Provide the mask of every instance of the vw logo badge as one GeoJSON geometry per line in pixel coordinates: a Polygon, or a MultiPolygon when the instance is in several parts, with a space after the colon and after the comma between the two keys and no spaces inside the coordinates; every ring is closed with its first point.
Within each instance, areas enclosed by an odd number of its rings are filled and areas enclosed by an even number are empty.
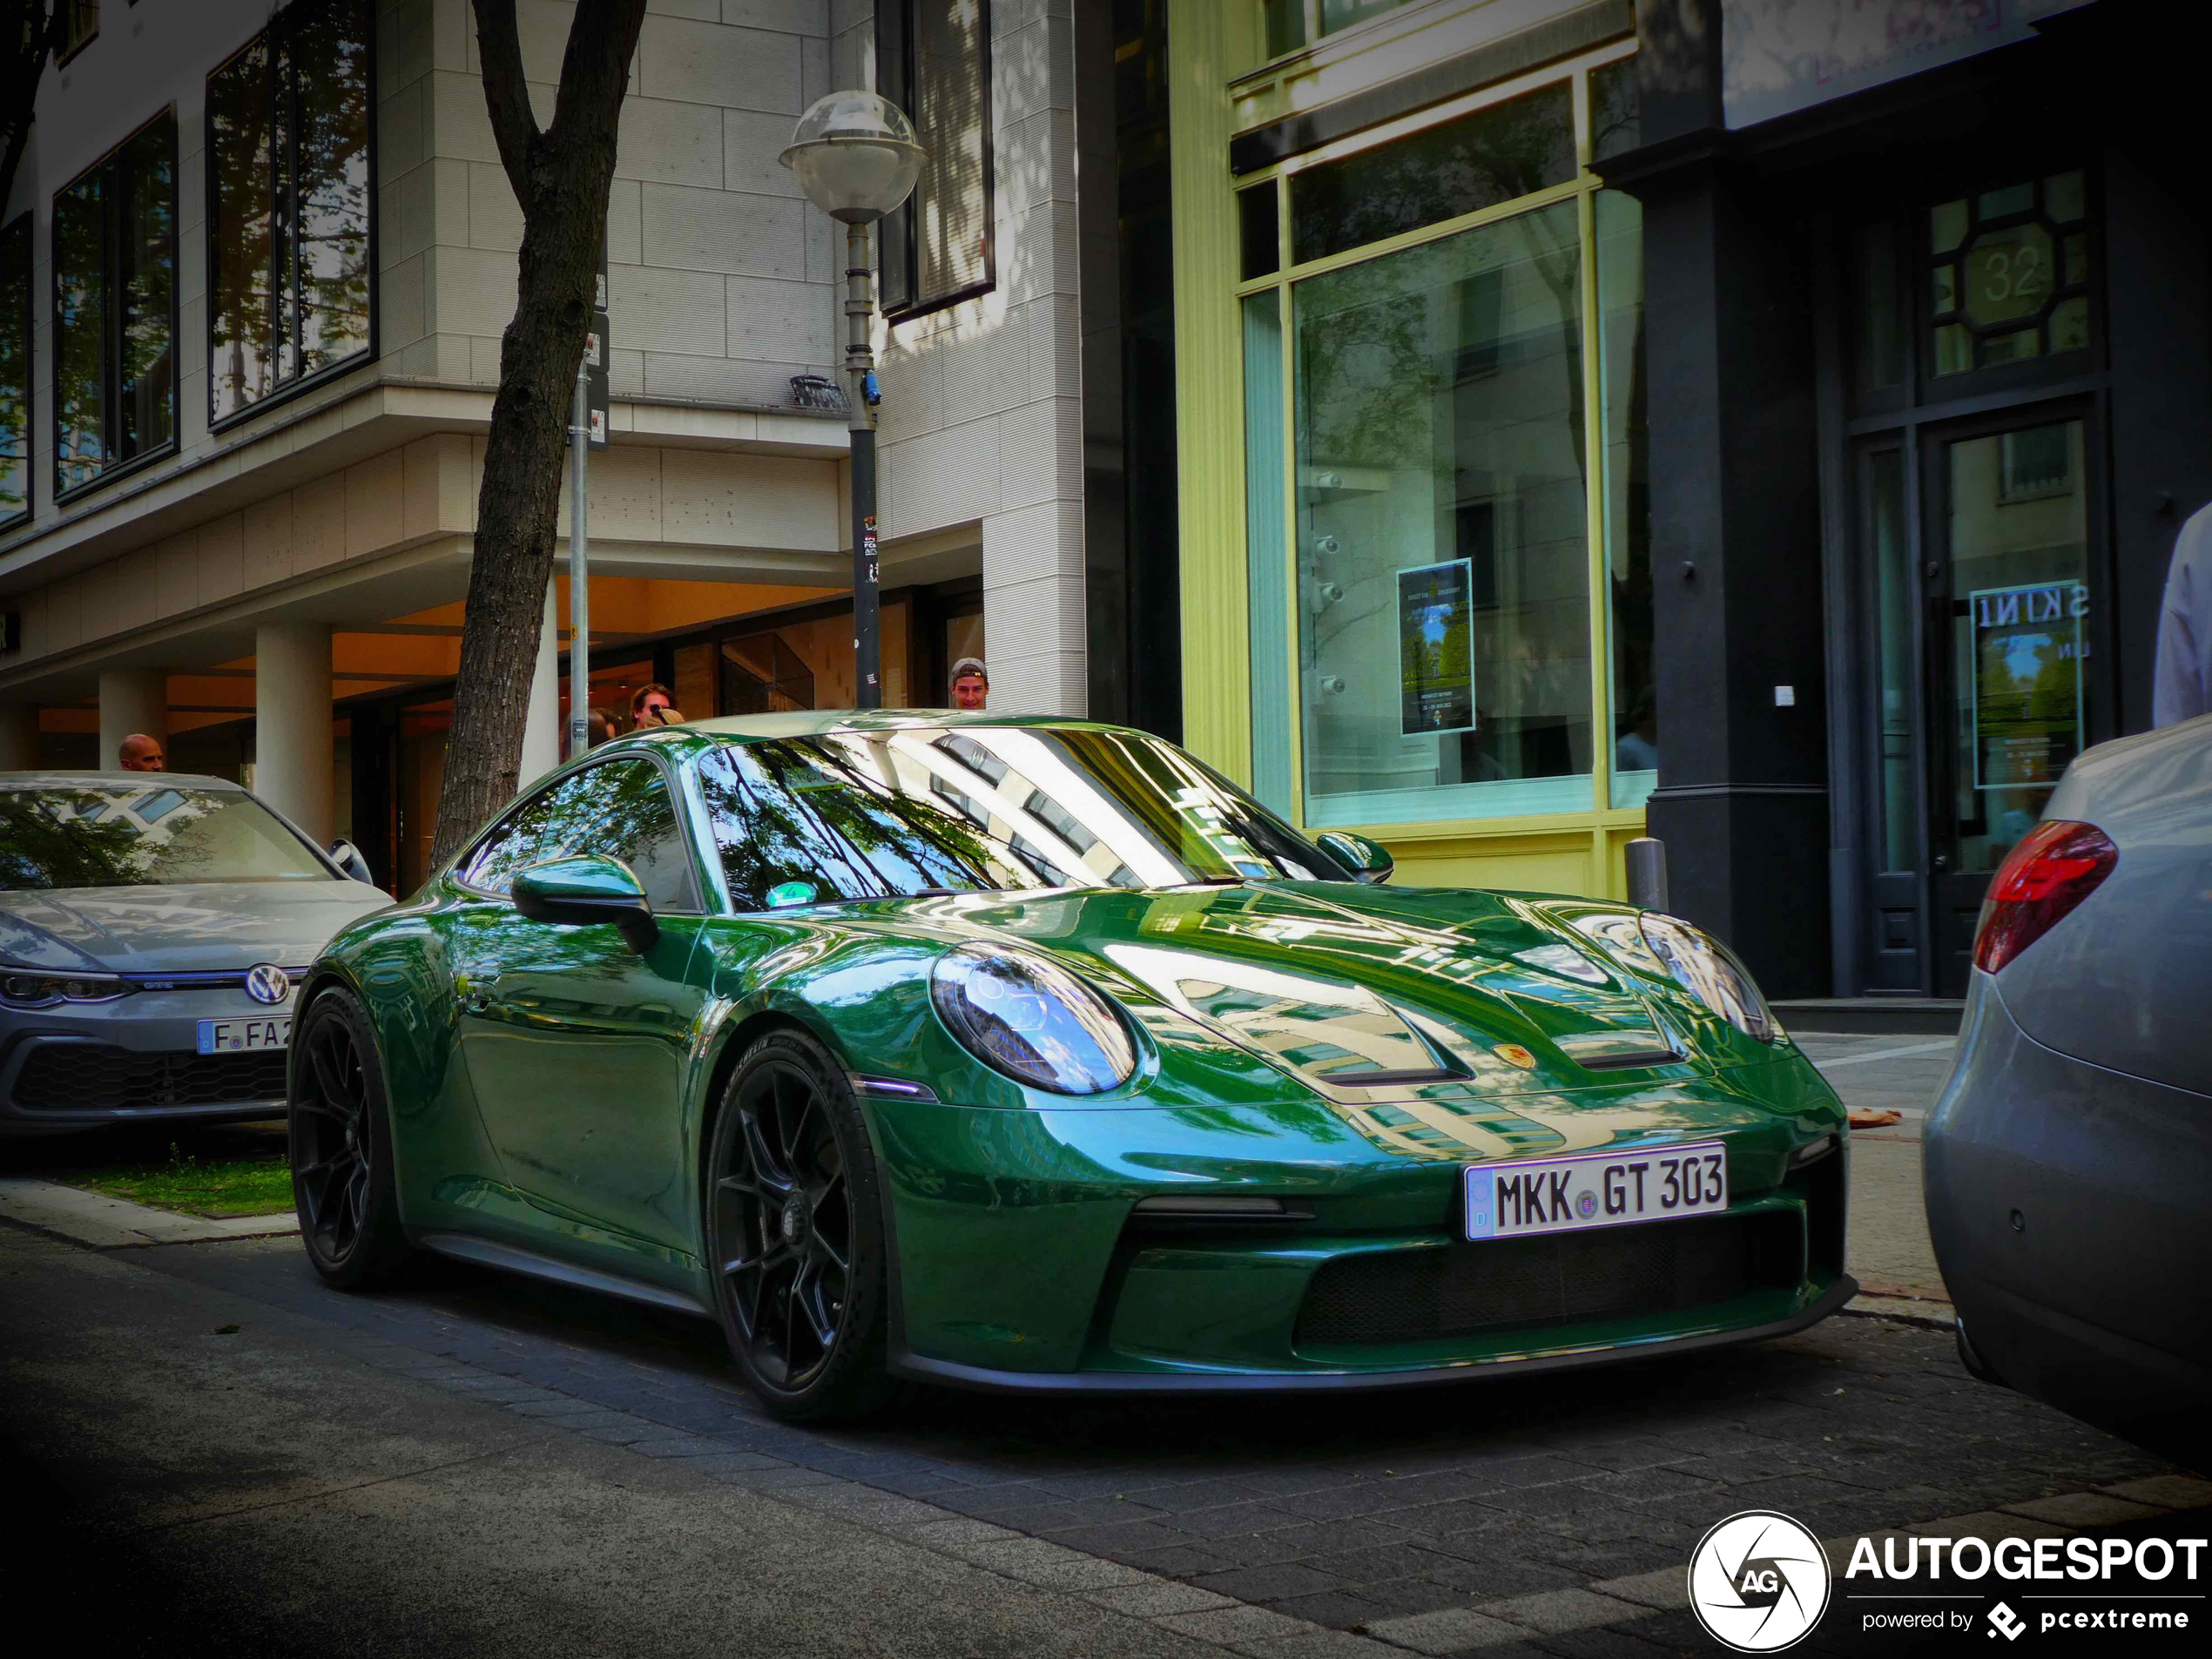
{"type": "Polygon", "coordinates": [[[289,978],[283,969],[270,963],[260,963],[251,968],[246,975],[245,987],[247,995],[257,1002],[272,1006],[281,1003],[289,994],[291,988],[289,978]]]}
{"type": "Polygon", "coordinates": [[[1770,1653],[1791,1647],[1811,1631],[1824,1610],[1830,1596],[1831,1574],[1823,1548],[1811,1532],[1791,1518],[1772,1512],[1746,1511],[1730,1517],[1710,1528],[1694,1550],[1688,1575],[1689,1600],[1698,1622],[1722,1644],[1743,1653],[1770,1653]]]}

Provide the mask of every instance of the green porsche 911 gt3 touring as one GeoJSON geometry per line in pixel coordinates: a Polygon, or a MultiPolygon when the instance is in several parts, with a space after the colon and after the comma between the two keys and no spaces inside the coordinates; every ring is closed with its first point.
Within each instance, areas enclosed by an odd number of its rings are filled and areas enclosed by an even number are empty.
{"type": "Polygon", "coordinates": [[[1063,720],[886,712],[781,714],[705,722],[610,743],[540,782],[411,899],[341,932],[302,983],[290,1070],[291,1146],[304,1245],[330,1284],[364,1285],[424,1249],[712,1316],[766,1406],[791,1419],[865,1412],[901,1378],[1001,1389],[1116,1393],[1366,1387],[1524,1372],[1791,1332],[1844,1303],[1845,1114],[1724,947],[1678,919],[1587,898],[1385,886],[1389,854],[1353,834],[1302,835],[1188,753],[1140,732],[1063,720]]]}

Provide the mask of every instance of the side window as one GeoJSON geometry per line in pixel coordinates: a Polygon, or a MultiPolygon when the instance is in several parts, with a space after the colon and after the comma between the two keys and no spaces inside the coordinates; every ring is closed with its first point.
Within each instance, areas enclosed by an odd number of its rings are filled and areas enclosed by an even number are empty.
{"type": "Polygon", "coordinates": [[[655,911],[697,911],[699,906],[689,852],[666,779],[653,763],[639,759],[612,762],[581,774],[597,785],[595,793],[600,811],[587,840],[580,840],[566,851],[599,853],[622,860],[632,868],[655,911]]]}
{"type": "Polygon", "coordinates": [[[590,826],[597,795],[592,781],[597,768],[572,776],[516,809],[482,841],[460,877],[467,886],[502,895],[509,890],[514,873],[528,866],[557,857],[582,839],[590,826]]]}
{"type": "Polygon", "coordinates": [[[689,853],[666,780],[653,763],[639,759],[614,761],[576,773],[517,810],[480,846],[462,878],[467,885],[490,893],[506,894],[516,873],[529,866],[575,853],[601,853],[629,864],[656,911],[697,911],[699,904],[689,853]]]}
{"type": "Polygon", "coordinates": [[[747,746],[730,745],[702,759],[698,773],[720,861],[733,906],[741,911],[767,908],[769,891],[786,882],[807,882],[823,900],[879,895],[883,889],[823,822],[807,788],[792,789],[747,746]]]}

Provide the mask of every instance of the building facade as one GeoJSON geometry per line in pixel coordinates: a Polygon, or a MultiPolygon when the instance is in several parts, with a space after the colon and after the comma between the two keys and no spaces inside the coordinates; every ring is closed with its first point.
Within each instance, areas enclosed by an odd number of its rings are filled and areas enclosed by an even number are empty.
{"type": "MultiPolygon", "coordinates": [[[[880,233],[887,666],[892,702],[941,703],[951,659],[988,654],[994,706],[1121,718],[1182,740],[1305,828],[1358,828],[1392,847],[1405,880],[1622,894],[1625,843],[1649,832],[1668,846],[1673,908],[1730,938],[1777,996],[1954,996],[1989,876],[2081,746],[2148,725],[2158,601],[2175,530],[2212,493],[2212,283],[2178,54],[2123,54],[2114,0],[652,0],[624,122],[610,226],[615,446],[591,463],[595,701],[658,678],[686,713],[850,700],[843,418],[800,389],[835,372],[837,250],[774,159],[798,110],[828,86],[872,83],[912,110],[933,156],[914,203],[880,233]]],[[[19,618],[0,664],[0,762],[102,759],[122,732],[166,724],[176,765],[240,769],[307,823],[350,833],[401,889],[419,877],[439,775],[481,454],[519,228],[486,128],[466,0],[103,1],[97,33],[48,76],[31,158],[1,224],[0,375],[0,607],[19,618]]],[[[532,770],[553,759],[563,593],[555,583],[529,745],[532,770]]],[[[553,75],[566,10],[532,8],[532,72],[553,75]]]]}
{"type": "Polygon", "coordinates": [[[2121,50],[2128,9],[2107,0],[1286,0],[1174,10],[1171,35],[1186,729],[1193,743],[1308,827],[1357,827],[1391,845],[1407,879],[1619,894],[1622,843],[1647,831],[1668,846],[1673,908],[1731,939],[1776,995],[1957,997],[1989,878],[2080,747],[2148,726],[2159,600],[2176,529],[2212,493],[2211,272],[2176,61],[2121,50]]]}
{"type": "MultiPolygon", "coordinates": [[[[42,86],[30,147],[0,221],[0,765],[110,765],[125,733],[165,737],[173,767],[244,778],[316,834],[351,838],[398,892],[419,881],[433,833],[483,450],[522,229],[486,115],[468,0],[100,0],[42,86]]],[[[846,420],[840,382],[843,239],[776,161],[799,111],[834,85],[877,84],[916,110],[934,153],[914,201],[882,231],[880,460],[887,701],[941,705],[953,660],[988,656],[995,706],[1082,712],[1087,705],[1083,435],[1071,9],[1007,0],[651,0],[624,105],[608,226],[612,445],[589,462],[593,700],[626,722],[631,690],[658,678],[689,715],[853,701],[846,420]]],[[[525,753],[526,778],[555,763],[566,706],[566,576],[552,584],[525,753]]],[[[543,119],[549,115],[570,9],[525,7],[523,52],[543,119]]]]}

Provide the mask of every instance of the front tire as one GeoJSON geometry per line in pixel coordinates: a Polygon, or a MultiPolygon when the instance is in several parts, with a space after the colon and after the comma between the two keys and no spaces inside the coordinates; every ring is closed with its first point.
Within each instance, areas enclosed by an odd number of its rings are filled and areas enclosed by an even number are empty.
{"type": "Polygon", "coordinates": [[[319,995],[298,1021],[287,1115],[293,1190],[303,1244],[315,1270],[327,1284],[343,1289],[364,1289],[391,1278],[411,1256],[399,1217],[388,1095],[368,1015],[355,996],[342,988],[319,995]]]}
{"type": "Polygon", "coordinates": [[[707,1245],[716,1283],[716,1310],[738,1368],[771,1413],[789,1422],[858,1418],[881,1408],[893,1387],[886,1368],[886,1254],[878,1173],[857,1100],[840,1067],[809,1036],[787,1029],[767,1034],[747,1048],[725,1089],[708,1155],[705,1192],[707,1245]]]}

